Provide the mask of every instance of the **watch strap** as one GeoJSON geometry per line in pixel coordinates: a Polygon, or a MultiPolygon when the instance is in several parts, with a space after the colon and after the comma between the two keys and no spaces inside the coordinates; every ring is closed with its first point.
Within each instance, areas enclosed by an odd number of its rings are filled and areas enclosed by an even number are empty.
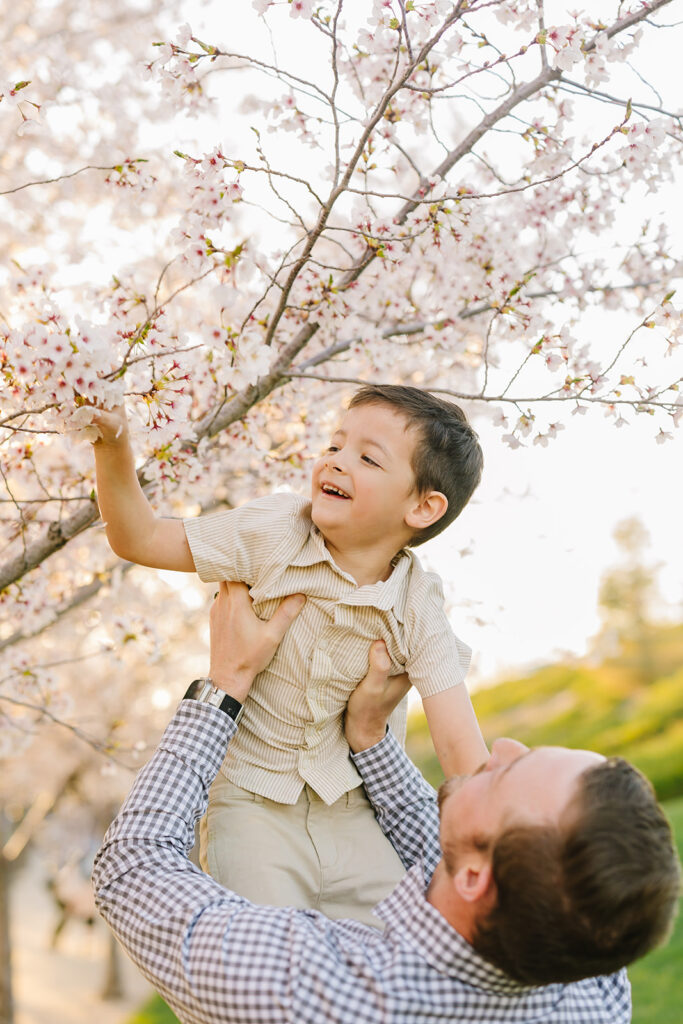
{"type": "Polygon", "coordinates": [[[242,703],[216,686],[209,677],[196,679],[192,682],[184,695],[183,699],[191,699],[202,703],[206,703],[218,708],[230,717],[237,724],[242,716],[244,708],[242,703]]]}

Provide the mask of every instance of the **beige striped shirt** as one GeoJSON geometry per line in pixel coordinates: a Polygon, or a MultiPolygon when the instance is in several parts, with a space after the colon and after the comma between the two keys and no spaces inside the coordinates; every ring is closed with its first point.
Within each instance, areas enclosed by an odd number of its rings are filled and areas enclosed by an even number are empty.
{"type": "MultiPolygon", "coordinates": [[[[282,803],[296,803],[305,782],[329,805],[361,782],[350,758],[343,732],[343,713],[348,697],[367,671],[369,645],[376,639],[385,640],[395,674],[407,670],[411,681],[423,698],[464,682],[471,650],[453,634],[445,613],[440,578],[423,571],[413,552],[405,548],[397,555],[388,580],[361,587],[335,564],[310,516],[310,501],[291,493],[276,493],[234,509],[183,521],[197,571],[203,581],[238,580],[248,584],[256,613],[263,618],[270,618],[282,597],[299,591],[307,595],[306,605],[288,631],[269,667],[256,678],[248,697],[238,733],[232,741],[222,771],[234,784],[282,803]]],[[[405,737],[406,700],[394,711],[390,725],[402,743],[405,737]]]]}

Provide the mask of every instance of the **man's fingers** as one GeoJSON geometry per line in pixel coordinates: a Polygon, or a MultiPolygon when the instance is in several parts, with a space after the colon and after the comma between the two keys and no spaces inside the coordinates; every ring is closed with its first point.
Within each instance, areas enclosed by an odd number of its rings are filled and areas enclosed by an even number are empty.
{"type": "Polygon", "coordinates": [[[369,653],[369,665],[371,670],[376,673],[387,675],[391,667],[391,663],[385,643],[381,639],[372,643],[369,653]]]}
{"type": "Polygon", "coordinates": [[[291,624],[298,615],[304,606],[306,599],[303,594],[293,594],[284,598],[271,618],[269,623],[272,632],[279,642],[282,638],[291,624]]]}
{"type": "Polygon", "coordinates": [[[389,677],[391,663],[385,643],[380,640],[372,644],[369,653],[369,670],[361,685],[367,692],[375,694],[376,699],[383,697],[390,703],[397,704],[411,687],[407,673],[389,677]]]}

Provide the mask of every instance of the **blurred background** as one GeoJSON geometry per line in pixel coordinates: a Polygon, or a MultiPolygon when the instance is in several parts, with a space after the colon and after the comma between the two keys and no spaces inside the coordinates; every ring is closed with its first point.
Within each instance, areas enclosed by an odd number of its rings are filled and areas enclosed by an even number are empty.
{"type": "MultiPolygon", "coordinates": [[[[486,740],[507,734],[531,744],[559,743],[627,757],[650,778],[683,843],[683,453],[679,436],[659,437],[648,415],[620,425],[596,408],[567,417],[550,443],[503,444],[495,410],[473,403],[467,411],[480,435],[486,462],[482,485],[455,525],[418,552],[425,567],[442,575],[452,627],[474,651],[468,682],[486,740]]],[[[38,732],[25,720],[25,737],[9,739],[3,721],[0,839],[0,997],[12,990],[14,1004],[0,1024],[167,1024],[175,1019],[125,958],[94,911],[89,879],[94,853],[138,766],[148,757],[187,682],[207,671],[207,608],[213,588],[178,575],[112,563],[101,529],[93,529],[87,547],[74,544],[49,581],[82,570],[69,613],[53,621],[30,618],[39,664],[65,682],[46,702],[38,732]]],[[[107,3],[20,2],[7,12],[0,34],[12,54],[50,49],[69,101],[50,127],[55,152],[97,135],[98,110],[81,82],[69,100],[69,75],[85,68],[101,94],[115,89],[118,60],[122,75],[149,59],[150,41],[174,38],[180,22],[190,22],[197,37],[243,46],[264,29],[249,4],[227,14],[222,4],[176,1],[159,10],[140,1],[117,13],[107,3]]],[[[131,256],[141,224],[111,232],[104,203],[93,200],[84,220],[76,196],[68,198],[55,234],[90,239],[93,252],[81,252],[64,271],[64,281],[102,281],[131,256]]],[[[669,946],[631,969],[636,1024],[677,1024],[681,1020],[683,929],[680,924],[669,946]]],[[[248,123],[226,81],[217,90],[212,114],[182,111],[174,122],[161,115],[145,126],[145,142],[163,149],[214,146],[217,126],[240,141],[248,123]]],[[[669,186],[636,194],[631,211],[639,216],[670,216],[680,262],[680,167],[669,186]]],[[[411,700],[408,751],[435,786],[441,779],[419,702],[411,700]]],[[[628,311],[598,303],[582,313],[583,327],[594,339],[626,336],[633,321],[628,311]]],[[[31,256],[40,263],[50,204],[26,202],[10,231],[31,233],[31,256]]],[[[647,50],[642,73],[680,65],[681,32],[671,15],[672,29],[647,50]]],[[[296,20],[279,20],[279,44],[297,57],[296,20]]],[[[47,147],[40,160],[31,148],[20,173],[44,174],[54,156],[47,147]]],[[[123,122],[137,115],[125,104],[113,114],[107,146],[118,142],[116,116],[123,122]]],[[[11,658],[15,625],[0,634],[0,657],[11,658]]],[[[259,463],[245,470],[246,487],[261,485],[259,463]]],[[[655,373],[665,358],[652,346],[645,352],[655,373]]],[[[679,101],[676,75],[668,75],[673,108],[679,101]]],[[[76,467],[90,460],[89,452],[73,448],[76,467]]],[[[259,87],[267,104],[270,86],[267,79],[259,87]]],[[[37,60],[34,76],[49,81],[37,60]]],[[[51,238],[52,256],[65,242],[51,238]]],[[[608,234],[605,249],[619,242],[608,234]]],[[[339,389],[339,405],[350,391],[339,389]]]]}

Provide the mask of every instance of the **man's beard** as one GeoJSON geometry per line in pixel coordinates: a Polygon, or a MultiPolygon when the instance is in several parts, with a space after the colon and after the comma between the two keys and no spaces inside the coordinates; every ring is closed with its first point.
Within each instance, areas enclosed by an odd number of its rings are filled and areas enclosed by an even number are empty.
{"type": "Polygon", "coordinates": [[[483,762],[474,772],[470,774],[453,776],[443,782],[439,788],[437,793],[438,807],[440,812],[443,804],[448,797],[462,787],[463,784],[486,769],[487,762],[483,762]]]}

